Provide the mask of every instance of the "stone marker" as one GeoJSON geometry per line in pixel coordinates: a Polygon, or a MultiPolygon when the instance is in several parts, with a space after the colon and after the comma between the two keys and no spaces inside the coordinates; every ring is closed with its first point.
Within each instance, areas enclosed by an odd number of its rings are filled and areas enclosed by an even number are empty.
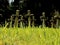
{"type": "Polygon", "coordinates": [[[15,24],[15,27],[18,27],[18,22],[19,10],[16,10],[16,15],[15,22],[14,26],[15,24]]]}
{"type": "Polygon", "coordinates": [[[58,28],[60,24],[59,23],[60,15],[58,11],[55,11],[55,15],[54,18],[56,21],[56,28],[58,28]]]}
{"type": "Polygon", "coordinates": [[[23,20],[24,20],[22,15],[19,15],[21,16],[20,20],[19,18],[20,24],[21,29],[23,26],[23,20]]]}
{"type": "Polygon", "coordinates": [[[43,12],[41,17],[40,18],[42,22],[42,27],[44,28],[45,27],[45,23],[46,17],[45,16],[45,12],[43,12]]]}
{"type": "MultiPolygon", "coordinates": [[[[11,18],[11,22],[12,20],[13,22],[15,19],[14,26],[14,27],[18,27],[18,18],[20,15],[19,14],[19,10],[16,10],[16,15],[12,15],[11,18]],[[13,20],[13,16],[14,17],[16,18],[13,20]]],[[[11,23],[12,25],[12,22],[11,23]]]]}
{"type": "Polygon", "coordinates": [[[31,27],[31,15],[32,17],[30,10],[28,10],[26,15],[24,16],[28,17],[28,27],[31,27]]]}
{"type": "MultiPolygon", "coordinates": [[[[36,26],[35,25],[35,23],[34,23],[36,20],[34,16],[32,16],[32,27],[36,26]]],[[[35,14],[30,14],[33,15],[35,14]]]]}

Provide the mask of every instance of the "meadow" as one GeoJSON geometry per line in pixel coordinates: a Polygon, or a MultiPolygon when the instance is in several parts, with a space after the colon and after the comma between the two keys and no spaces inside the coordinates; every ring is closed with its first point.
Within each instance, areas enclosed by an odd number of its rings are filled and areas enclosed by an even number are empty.
{"type": "Polygon", "coordinates": [[[52,28],[44,27],[46,28],[37,27],[33,27],[19,28],[7,28],[1,27],[0,30],[0,45],[60,45],[60,28],[52,28]]]}

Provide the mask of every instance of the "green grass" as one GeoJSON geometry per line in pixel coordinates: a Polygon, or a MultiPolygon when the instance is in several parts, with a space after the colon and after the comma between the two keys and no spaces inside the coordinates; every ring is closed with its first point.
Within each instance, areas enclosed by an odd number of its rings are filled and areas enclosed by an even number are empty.
{"type": "Polygon", "coordinates": [[[2,40],[2,42],[6,45],[60,45],[60,29],[49,28],[45,27],[46,28],[42,28],[38,27],[40,28],[36,27],[33,28],[29,27],[31,28],[28,27],[26,28],[0,28],[0,40],[2,40]]]}

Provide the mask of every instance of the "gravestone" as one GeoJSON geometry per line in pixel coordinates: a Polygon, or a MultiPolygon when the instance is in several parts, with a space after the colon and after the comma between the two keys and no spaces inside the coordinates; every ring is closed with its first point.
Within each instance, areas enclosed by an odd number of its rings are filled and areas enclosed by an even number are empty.
{"type": "Polygon", "coordinates": [[[24,20],[22,15],[19,15],[22,17],[19,19],[20,23],[20,27],[23,28],[23,22],[24,20]]]}
{"type": "Polygon", "coordinates": [[[23,27],[23,16],[22,15],[19,15],[19,11],[18,10],[16,10],[16,15],[13,15],[11,16],[10,28],[12,26],[12,21],[14,21],[14,27],[18,27],[18,25],[20,25],[20,27],[23,27]],[[15,17],[15,19],[12,18],[15,17]],[[20,21],[20,22],[19,21],[20,21]],[[20,23],[20,24],[19,24],[20,23]]]}
{"type": "Polygon", "coordinates": [[[60,16],[59,11],[55,11],[54,19],[56,20],[56,28],[59,28],[60,24],[59,22],[60,22],[59,18],[60,20],[60,16]]]}
{"type": "Polygon", "coordinates": [[[19,10],[16,10],[16,15],[15,22],[14,26],[15,24],[15,27],[18,27],[18,22],[19,10]]]}
{"type": "Polygon", "coordinates": [[[35,22],[36,20],[34,16],[34,14],[30,14],[33,15],[32,18],[32,27],[36,26],[35,25],[35,22]]]}
{"type": "Polygon", "coordinates": [[[42,22],[42,26],[43,28],[46,27],[45,22],[46,21],[45,12],[42,12],[42,16],[40,18],[42,22]]]}
{"type": "Polygon", "coordinates": [[[18,18],[20,15],[19,14],[19,10],[16,10],[16,14],[11,16],[11,25],[13,20],[14,22],[14,27],[18,27],[18,18]],[[15,17],[15,19],[12,18],[15,17]]]}
{"type": "Polygon", "coordinates": [[[31,12],[32,11],[28,10],[26,15],[24,16],[28,17],[28,27],[31,27],[31,15],[32,17],[31,12]]]}

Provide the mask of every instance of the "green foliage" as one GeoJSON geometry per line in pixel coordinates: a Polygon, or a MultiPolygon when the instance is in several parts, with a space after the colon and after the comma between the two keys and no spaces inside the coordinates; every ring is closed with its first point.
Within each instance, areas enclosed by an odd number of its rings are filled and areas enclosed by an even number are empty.
{"type": "Polygon", "coordinates": [[[48,28],[40,28],[36,27],[32,28],[33,27],[28,27],[26,28],[7,28],[3,29],[5,28],[0,28],[0,40],[2,40],[5,44],[10,45],[14,44],[13,45],[15,44],[16,45],[60,45],[60,29],[48,28]]]}

